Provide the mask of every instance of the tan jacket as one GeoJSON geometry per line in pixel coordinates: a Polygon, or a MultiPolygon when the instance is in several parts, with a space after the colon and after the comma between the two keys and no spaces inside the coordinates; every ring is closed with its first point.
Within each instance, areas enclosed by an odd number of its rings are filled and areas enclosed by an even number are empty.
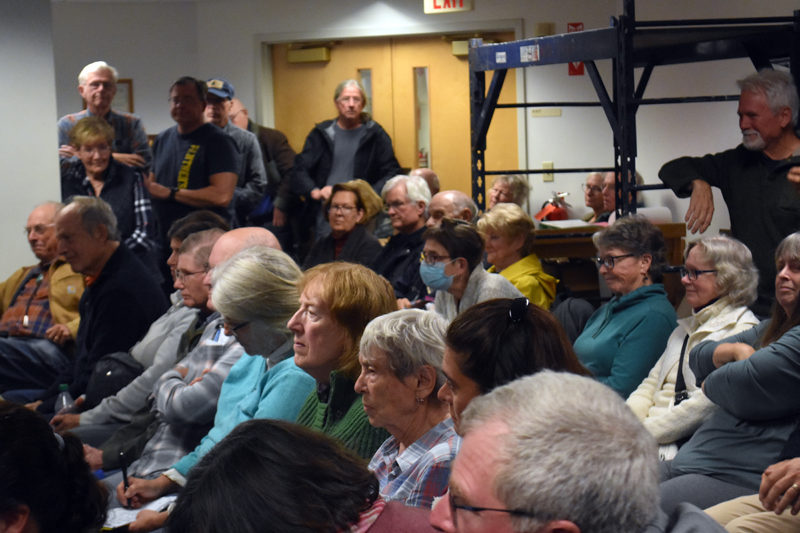
{"type": "MultiPolygon", "coordinates": [[[[65,324],[68,328],[74,340],[76,336],[79,324],[79,302],[85,288],[83,277],[79,274],[74,272],[68,263],[61,259],[57,259],[49,266],[49,307],[55,324],[65,324]]],[[[15,272],[6,280],[0,283],[0,299],[3,313],[7,310],[15,293],[27,274],[35,265],[21,268],[15,272]]]]}

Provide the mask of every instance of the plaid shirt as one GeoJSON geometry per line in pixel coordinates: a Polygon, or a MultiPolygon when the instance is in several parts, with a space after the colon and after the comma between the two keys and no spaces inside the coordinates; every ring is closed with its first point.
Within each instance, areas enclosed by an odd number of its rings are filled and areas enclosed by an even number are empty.
{"type": "Polygon", "coordinates": [[[381,496],[387,500],[398,500],[411,507],[431,508],[434,498],[443,495],[446,491],[450,473],[450,466],[460,447],[461,439],[455,432],[452,419],[448,418],[435,426],[420,438],[399,454],[399,443],[393,436],[386,440],[374,455],[368,466],[374,473],[379,481],[381,496]]]}
{"type": "MultiPolygon", "coordinates": [[[[146,190],[141,173],[138,169],[134,169],[134,179],[132,188],[134,224],[133,230],[129,236],[123,235],[125,246],[134,251],[141,249],[145,251],[151,251],[155,249],[157,237],[156,232],[156,226],[152,210],[152,206],[149,194],[146,190]]],[[[92,197],[96,196],[95,190],[86,174],[84,165],[79,161],[74,162],[62,162],[61,172],[62,176],[62,182],[80,182],[82,191],[85,195],[92,197]]],[[[107,175],[107,183],[101,191],[100,198],[109,201],[104,196],[105,189],[114,185],[115,169],[115,164],[111,161],[107,175]]],[[[109,202],[113,209],[119,208],[109,202]]]]}
{"type": "Polygon", "coordinates": [[[43,269],[40,264],[30,270],[24,279],[25,283],[20,289],[9,308],[4,312],[0,321],[0,332],[6,333],[10,336],[22,336],[44,338],[45,333],[53,324],[53,318],[50,311],[49,293],[50,281],[50,272],[48,268],[43,269]]]}
{"type": "MultiPolygon", "coordinates": [[[[139,118],[132,114],[111,110],[105,118],[114,130],[114,139],[112,151],[116,153],[134,153],[143,157],[145,161],[144,169],[149,170],[152,163],[152,156],[146,133],[139,118]]],[[[69,132],[79,120],[92,115],[87,109],[80,112],[66,115],[59,120],[57,125],[59,145],[69,145],[69,132]]],[[[73,156],[69,160],[78,161],[77,157],[73,156]]]]}
{"type": "Polygon", "coordinates": [[[210,428],[214,418],[221,386],[232,366],[241,356],[244,350],[234,337],[227,337],[222,330],[222,320],[217,313],[210,317],[199,343],[178,365],[189,368],[185,377],[175,370],[166,371],[154,386],[154,407],[159,423],[153,436],[147,443],[140,457],[129,466],[129,474],[144,478],[153,478],[158,476],[195,447],[210,428]],[[195,379],[201,377],[200,381],[190,384],[195,379]]]}

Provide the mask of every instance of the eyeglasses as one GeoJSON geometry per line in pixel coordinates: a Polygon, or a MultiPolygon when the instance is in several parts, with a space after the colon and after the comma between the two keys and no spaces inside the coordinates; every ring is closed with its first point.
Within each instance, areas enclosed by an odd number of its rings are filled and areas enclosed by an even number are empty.
{"type": "Polygon", "coordinates": [[[328,212],[331,213],[337,212],[341,212],[345,214],[349,214],[350,213],[357,208],[356,206],[340,205],[333,204],[328,207],[328,212]]]}
{"type": "Polygon", "coordinates": [[[246,321],[234,326],[228,323],[228,327],[231,333],[235,335],[238,331],[247,326],[250,324],[250,321],[246,321]]]}
{"type": "Polygon", "coordinates": [[[350,104],[349,103],[357,104],[362,103],[363,99],[361,97],[357,96],[347,96],[345,97],[341,97],[337,99],[337,102],[350,104]]]}
{"type": "Polygon", "coordinates": [[[98,154],[102,155],[111,151],[111,146],[107,145],[102,145],[93,147],[81,146],[79,149],[80,152],[87,154],[98,154]]]}
{"type": "Polygon", "coordinates": [[[624,254],[615,256],[609,255],[602,257],[594,257],[593,259],[596,263],[598,267],[604,266],[609,269],[613,269],[617,260],[629,257],[633,257],[636,255],[632,253],[627,253],[629,254],[624,254]]]}
{"type": "Polygon", "coordinates": [[[47,228],[53,227],[56,224],[52,223],[50,224],[38,224],[29,227],[27,226],[23,228],[24,234],[28,235],[32,232],[38,235],[43,235],[47,228]]]}
{"type": "Polygon", "coordinates": [[[388,212],[391,209],[399,210],[399,209],[408,204],[412,202],[407,200],[405,201],[397,201],[385,204],[384,211],[388,212]]]}
{"type": "Polygon", "coordinates": [[[450,259],[450,256],[444,255],[437,255],[436,253],[421,251],[420,262],[423,262],[428,265],[433,265],[437,263],[441,262],[446,259],[450,259]]]}
{"type": "Polygon", "coordinates": [[[479,507],[456,503],[452,494],[448,492],[447,497],[449,501],[451,519],[454,527],[457,529],[457,510],[460,509],[467,511],[476,513],[489,511],[492,512],[501,512],[519,516],[524,516],[532,518],[543,518],[543,517],[531,512],[522,510],[497,508],[479,507]]]}
{"type": "Polygon", "coordinates": [[[194,275],[207,273],[207,270],[202,270],[193,272],[189,272],[181,270],[177,270],[175,275],[176,279],[182,282],[188,277],[194,275]]]}
{"type": "Polygon", "coordinates": [[[594,194],[602,193],[602,189],[603,190],[601,186],[590,186],[585,183],[581,185],[584,192],[588,192],[594,194]]]}
{"type": "Polygon", "coordinates": [[[682,278],[687,276],[690,281],[696,281],[700,275],[707,273],[715,273],[718,271],[715,269],[708,269],[702,270],[690,269],[685,266],[681,266],[679,270],[680,276],[682,278]]]}

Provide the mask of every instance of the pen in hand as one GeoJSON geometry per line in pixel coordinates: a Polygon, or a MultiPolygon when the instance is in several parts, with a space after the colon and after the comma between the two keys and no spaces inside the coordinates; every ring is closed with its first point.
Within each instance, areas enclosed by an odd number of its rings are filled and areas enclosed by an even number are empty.
{"type": "MultiPolygon", "coordinates": [[[[127,465],[125,461],[124,453],[122,450],[119,452],[119,456],[123,478],[123,485],[126,491],[129,487],[129,481],[127,471],[127,465]]],[[[130,508],[130,500],[126,498],[125,506],[130,508]]]]}

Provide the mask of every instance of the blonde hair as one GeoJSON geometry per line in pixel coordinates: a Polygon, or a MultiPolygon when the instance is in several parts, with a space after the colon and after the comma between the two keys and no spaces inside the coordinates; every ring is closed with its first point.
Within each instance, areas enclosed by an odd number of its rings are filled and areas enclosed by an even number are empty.
{"type": "Polygon", "coordinates": [[[519,251],[522,257],[529,255],[533,250],[535,224],[529,215],[523,211],[521,207],[514,203],[501,203],[495,205],[492,209],[486,212],[477,224],[478,230],[484,238],[488,232],[498,233],[510,239],[515,239],[524,235],[524,242],[519,251]]]}
{"type": "Polygon", "coordinates": [[[105,119],[95,116],[88,116],[78,121],[71,129],[69,133],[69,142],[73,147],[78,148],[91,142],[98,140],[105,140],[109,145],[113,144],[115,135],[112,127],[105,119]]]}

